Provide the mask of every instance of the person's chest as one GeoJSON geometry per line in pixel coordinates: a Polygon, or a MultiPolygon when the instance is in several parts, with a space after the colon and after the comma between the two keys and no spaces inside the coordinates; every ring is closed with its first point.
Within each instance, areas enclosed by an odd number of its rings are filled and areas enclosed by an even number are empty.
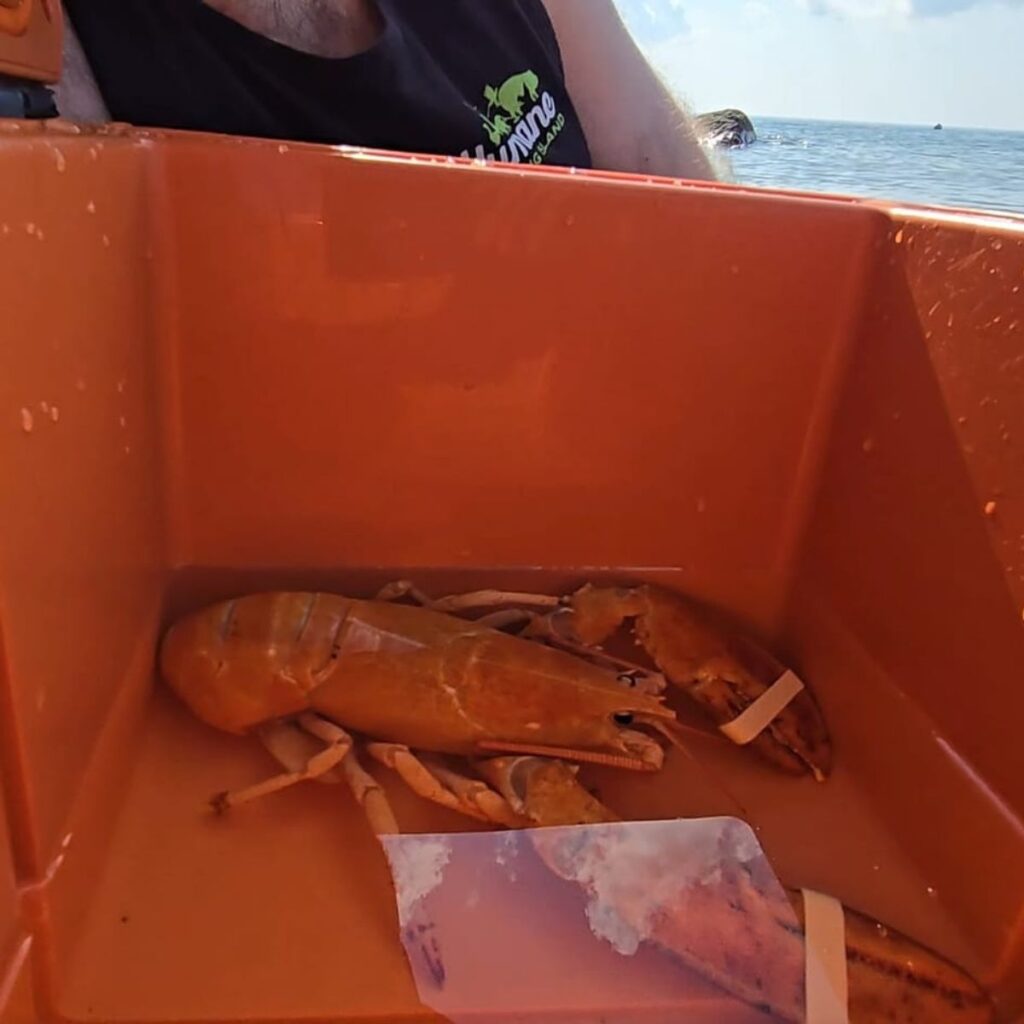
{"type": "Polygon", "coordinates": [[[291,48],[324,57],[337,58],[351,57],[370,48],[378,39],[383,28],[383,21],[374,0],[202,0],[210,7],[238,22],[250,30],[291,48]]]}

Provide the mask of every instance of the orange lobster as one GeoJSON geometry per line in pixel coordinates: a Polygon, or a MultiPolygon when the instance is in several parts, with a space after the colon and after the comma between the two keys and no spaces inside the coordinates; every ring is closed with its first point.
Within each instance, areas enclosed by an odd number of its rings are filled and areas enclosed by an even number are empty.
{"type": "MultiPolygon", "coordinates": [[[[202,721],[235,734],[263,729],[287,717],[327,745],[300,772],[281,775],[243,791],[217,796],[217,807],[241,802],[341,766],[364,799],[377,803],[369,778],[359,766],[348,729],[371,739],[366,751],[393,769],[421,796],[481,819],[509,825],[515,820],[505,800],[479,780],[455,773],[431,755],[535,754],[636,770],[659,770],[665,754],[652,733],[680,746],[683,729],[662,699],[663,677],[609,655],[596,646],[626,618],[637,618],[637,631],[659,666],[721,720],[757,700],[781,668],[765,655],[749,669],[692,606],[675,596],[647,587],[630,590],[584,589],[568,600],[488,591],[431,601],[408,583],[390,585],[372,602],[314,592],[257,594],[222,603],[179,621],[167,632],[160,655],[165,680],[202,721]],[[488,605],[547,607],[548,615],[509,606],[473,622],[447,613],[488,605]],[[546,643],[507,634],[494,627],[517,624],[546,643]],[[426,608],[393,603],[408,595],[426,608]]],[[[755,743],[786,768],[809,766],[822,778],[831,755],[818,708],[804,690],[755,743]]]]}
{"type": "Polygon", "coordinates": [[[200,719],[220,729],[241,734],[289,717],[327,745],[300,772],[279,776],[244,791],[217,796],[217,807],[241,802],[345,764],[350,782],[375,805],[374,789],[358,764],[347,729],[373,739],[366,751],[395,770],[419,795],[489,822],[515,823],[503,800],[481,782],[454,772],[429,755],[483,756],[492,753],[535,753],[638,770],[657,770],[663,762],[663,748],[637,725],[677,741],[676,717],[657,696],[624,687],[612,673],[567,654],[477,623],[422,608],[315,593],[279,593],[244,597],[190,616],[170,628],[161,650],[162,671],[169,684],[200,719]]]}
{"type": "MultiPolygon", "coordinates": [[[[599,645],[628,619],[658,668],[724,724],[764,697],[783,667],[751,643],[728,638],[706,612],[680,597],[648,586],[629,589],[584,588],[568,599],[487,591],[432,601],[407,583],[389,586],[373,602],[310,592],[254,595],[216,605],[175,623],[164,638],[160,654],[164,679],[202,721],[231,733],[255,731],[287,771],[254,786],[213,798],[220,810],[307,779],[343,775],[378,835],[400,831],[382,789],[359,763],[348,728],[370,739],[365,749],[425,798],[484,821],[511,827],[598,823],[619,819],[580,785],[567,761],[589,762],[642,771],[659,770],[665,755],[654,734],[680,745],[683,728],[661,697],[666,681],[658,674],[604,652],[599,645]],[[454,770],[437,754],[474,757],[477,777],[454,770]],[[447,613],[499,607],[474,622],[447,613]],[[523,624],[526,639],[499,631],[523,624]],[[426,607],[393,604],[406,595],[426,607]]],[[[784,1020],[801,1021],[800,937],[790,909],[774,905],[753,879],[736,876],[734,899],[700,902],[702,893],[680,889],[678,916],[668,909],[651,940],[740,999],[769,1007],[784,1020]],[[685,919],[703,922],[700,942],[677,924],[685,919]]],[[[938,957],[870,920],[847,912],[851,1022],[865,1024],[883,1021],[982,1024],[992,1019],[988,1000],[971,979],[938,957]]],[[[805,689],[772,719],[755,744],[763,755],[788,770],[809,770],[822,779],[830,767],[831,747],[817,707],[805,689]]],[[[555,874],[578,883],[568,851],[545,841],[543,830],[533,838],[539,854],[555,874]]]]}

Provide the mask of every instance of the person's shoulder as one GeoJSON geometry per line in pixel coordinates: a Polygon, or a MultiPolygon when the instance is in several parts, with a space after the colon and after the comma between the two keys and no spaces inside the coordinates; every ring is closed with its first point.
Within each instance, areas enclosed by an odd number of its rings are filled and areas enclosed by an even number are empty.
{"type": "Polygon", "coordinates": [[[580,119],[596,168],[699,179],[714,178],[714,173],[697,140],[687,111],[656,74],[622,19],[614,0],[542,0],[555,30],[564,65],[567,88],[580,119]]]}

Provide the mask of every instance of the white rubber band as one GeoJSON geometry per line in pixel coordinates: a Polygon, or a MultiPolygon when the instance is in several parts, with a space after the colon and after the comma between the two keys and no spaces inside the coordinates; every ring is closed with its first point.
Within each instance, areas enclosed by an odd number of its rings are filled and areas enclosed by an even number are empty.
{"type": "Polygon", "coordinates": [[[809,890],[803,890],[805,925],[805,983],[806,999],[805,1024],[849,1024],[845,918],[843,905],[835,898],[809,890]]]}
{"type": "Polygon", "coordinates": [[[721,726],[720,731],[736,744],[747,745],[759,736],[777,716],[804,688],[804,684],[794,672],[787,671],[735,719],[721,726]]]}

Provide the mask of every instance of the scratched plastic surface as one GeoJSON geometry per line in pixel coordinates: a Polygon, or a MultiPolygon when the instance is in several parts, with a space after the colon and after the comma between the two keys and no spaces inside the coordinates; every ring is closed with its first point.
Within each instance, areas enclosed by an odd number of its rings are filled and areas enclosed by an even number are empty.
{"type": "MultiPolygon", "coordinates": [[[[812,685],[835,738],[837,770],[826,786],[781,776],[732,746],[710,739],[695,753],[738,801],[782,883],[827,892],[940,950],[986,982],[1000,1001],[1001,1023],[1024,1011],[1024,772],[1019,740],[1024,656],[1024,329],[1024,224],[1019,220],[581,174],[532,172],[239,140],[4,124],[0,130],[0,329],[6,360],[0,379],[0,725],[11,856],[1,858],[0,919],[15,993],[30,975],[15,963],[22,928],[32,932],[31,993],[40,1019],[193,1022],[430,1020],[403,951],[387,866],[357,807],[334,787],[302,787],[219,822],[204,810],[211,792],[257,780],[272,767],[254,744],[205,729],[171,699],[152,670],[155,641],[171,616],[225,596],[268,587],[320,587],[363,596],[401,575],[436,593],[494,585],[561,593],[587,580],[655,580],[727,609],[812,685]]],[[[696,792],[688,763],[671,753],[660,774],[587,773],[606,803],[625,818],[655,820],[723,813],[696,792]]],[[[472,825],[420,801],[380,775],[409,833],[458,832],[472,825]]]]}
{"type": "MultiPolygon", "coordinates": [[[[620,1024],[668,1024],[674,1022],[749,1024],[764,1019],[761,1013],[723,994],[670,950],[707,950],[703,964],[750,963],[750,935],[737,926],[729,908],[736,898],[736,876],[756,877],[766,903],[789,911],[789,927],[799,933],[800,926],[751,829],[733,818],[685,821],[637,822],[491,834],[390,836],[383,839],[395,886],[402,940],[421,1000],[456,1024],[519,1020],[550,1024],[565,1020],[593,1024],[611,1019],[620,1024]],[[681,925],[668,937],[663,925],[668,914],[681,925]]],[[[756,967],[787,978],[795,990],[802,986],[803,959],[793,955],[793,939],[782,930],[764,929],[756,967]]]]}

